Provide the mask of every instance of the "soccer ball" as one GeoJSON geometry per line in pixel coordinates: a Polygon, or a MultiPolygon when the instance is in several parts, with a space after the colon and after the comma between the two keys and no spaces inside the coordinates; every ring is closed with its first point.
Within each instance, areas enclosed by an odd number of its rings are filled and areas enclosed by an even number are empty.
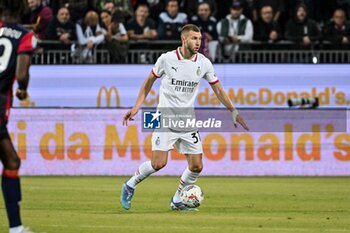
{"type": "Polygon", "coordinates": [[[199,207],[201,204],[204,198],[204,195],[200,187],[196,185],[186,185],[182,190],[180,194],[180,198],[182,203],[188,207],[193,208],[199,207]]]}

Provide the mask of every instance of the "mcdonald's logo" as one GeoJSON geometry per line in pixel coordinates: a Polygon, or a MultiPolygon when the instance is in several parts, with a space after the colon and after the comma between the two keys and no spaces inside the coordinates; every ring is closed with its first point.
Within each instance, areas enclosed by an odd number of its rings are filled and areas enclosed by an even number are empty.
{"type": "Polygon", "coordinates": [[[115,100],[115,107],[120,107],[120,98],[119,93],[116,87],[114,86],[107,88],[104,86],[100,88],[97,97],[97,107],[111,107],[112,102],[113,98],[112,99],[112,94],[114,94],[115,100]],[[105,106],[102,106],[102,100],[105,99],[105,106]]]}

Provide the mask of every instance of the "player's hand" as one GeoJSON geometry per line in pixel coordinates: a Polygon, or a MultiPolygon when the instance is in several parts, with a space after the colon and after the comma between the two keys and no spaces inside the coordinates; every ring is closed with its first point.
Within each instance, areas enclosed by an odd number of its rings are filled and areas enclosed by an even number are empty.
{"type": "MultiPolygon", "coordinates": [[[[247,131],[249,131],[249,129],[243,118],[239,115],[238,114],[236,118],[236,122],[237,122],[247,131]]],[[[234,124],[236,128],[237,128],[237,124],[234,124]]]]}
{"type": "Polygon", "coordinates": [[[128,121],[133,121],[134,119],[134,117],[137,113],[137,111],[133,109],[132,109],[128,111],[127,111],[123,118],[123,124],[124,126],[128,126],[128,121]]]}
{"type": "Polygon", "coordinates": [[[237,128],[237,121],[245,130],[249,131],[249,129],[243,118],[240,116],[237,110],[238,109],[235,109],[231,112],[233,121],[235,127],[237,128]]]}
{"type": "Polygon", "coordinates": [[[26,90],[24,90],[16,89],[16,97],[20,100],[25,100],[28,96],[28,94],[26,90]]]}

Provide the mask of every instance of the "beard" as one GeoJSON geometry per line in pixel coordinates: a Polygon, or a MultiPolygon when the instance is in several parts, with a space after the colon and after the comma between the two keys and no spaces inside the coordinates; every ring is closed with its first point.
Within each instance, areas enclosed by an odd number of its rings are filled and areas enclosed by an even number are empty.
{"type": "Polygon", "coordinates": [[[303,22],[305,20],[306,16],[299,16],[297,17],[300,22],[303,22]]]}
{"type": "Polygon", "coordinates": [[[190,52],[192,55],[197,53],[197,52],[194,47],[191,47],[190,44],[187,44],[186,47],[189,52],[190,50],[190,52]]]}

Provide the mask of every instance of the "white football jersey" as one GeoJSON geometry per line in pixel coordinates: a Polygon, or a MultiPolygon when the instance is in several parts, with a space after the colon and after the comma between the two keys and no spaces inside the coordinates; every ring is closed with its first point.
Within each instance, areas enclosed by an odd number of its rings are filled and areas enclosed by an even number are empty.
{"type": "Polygon", "coordinates": [[[202,54],[198,53],[190,60],[182,58],[180,47],[175,50],[162,54],[158,59],[152,71],[155,76],[159,78],[161,82],[159,94],[159,101],[158,108],[193,108],[194,104],[199,88],[199,84],[202,78],[206,80],[211,84],[217,83],[218,79],[215,73],[211,61],[202,54]]]}

